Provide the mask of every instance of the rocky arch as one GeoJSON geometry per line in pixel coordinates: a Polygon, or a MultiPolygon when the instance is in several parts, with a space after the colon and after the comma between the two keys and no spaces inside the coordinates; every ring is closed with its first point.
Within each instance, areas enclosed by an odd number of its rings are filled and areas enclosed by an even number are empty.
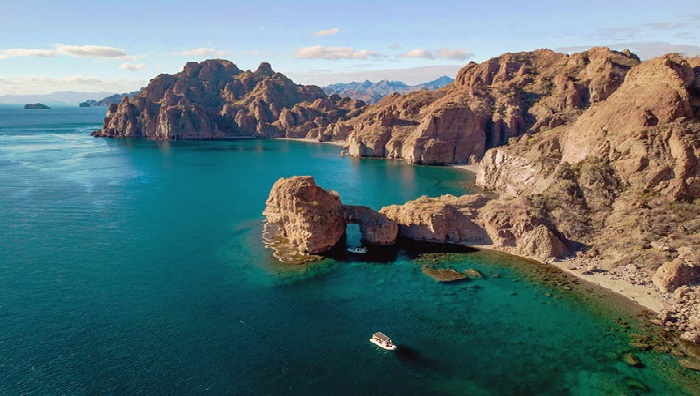
{"type": "Polygon", "coordinates": [[[358,224],[364,242],[371,245],[391,245],[395,243],[398,233],[398,227],[396,223],[385,216],[385,215],[365,206],[342,205],[342,214],[346,224],[358,224]]]}

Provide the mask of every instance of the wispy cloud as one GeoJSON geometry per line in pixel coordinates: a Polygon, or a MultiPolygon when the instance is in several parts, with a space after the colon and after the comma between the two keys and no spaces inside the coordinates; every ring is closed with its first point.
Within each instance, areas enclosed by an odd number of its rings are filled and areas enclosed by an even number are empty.
{"type": "Polygon", "coordinates": [[[434,59],[434,55],[431,51],[426,49],[417,48],[412,50],[411,50],[404,54],[403,57],[416,58],[421,58],[434,59]]]}
{"type": "Polygon", "coordinates": [[[56,52],[59,54],[67,55],[75,57],[106,57],[110,58],[126,56],[126,52],[122,49],[114,48],[114,47],[90,45],[85,45],[79,46],[58,44],[55,48],[56,52]]]}
{"type": "Polygon", "coordinates": [[[473,58],[476,55],[464,49],[453,49],[443,48],[439,49],[435,52],[436,57],[441,58],[447,59],[451,60],[462,61],[473,58]]]}
{"type": "Polygon", "coordinates": [[[293,55],[295,58],[318,59],[338,60],[339,59],[363,59],[385,57],[386,55],[364,49],[360,50],[355,50],[351,48],[343,47],[327,47],[319,45],[305,48],[300,48],[294,51],[293,55]]]}
{"type": "Polygon", "coordinates": [[[224,51],[218,50],[211,48],[199,48],[191,50],[175,53],[179,55],[198,57],[224,57],[228,54],[224,51]]]}
{"type": "Polygon", "coordinates": [[[0,79],[0,91],[7,95],[24,94],[45,94],[57,91],[77,91],[94,92],[98,91],[117,92],[129,92],[147,84],[147,80],[137,79],[99,79],[92,76],[78,76],[80,75],[56,78],[45,76],[22,76],[10,78],[0,79]]]}
{"type": "Polygon", "coordinates": [[[0,59],[4,59],[18,57],[53,57],[61,55],[76,57],[118,58],[126,56],[126,52],[122,49],[107,46],[87,45],[78,46],[74,45],[57,44],[51,49],[24,49],[20,48],[0,50],[0,59]]]}
{"type": "Polygon", "coordinates": [[[122,70],[133,71],[142,70],[146,68],[147,66],[143,63],[132,64],[130,63],[123,63],[118,67],[122,70]]]}
{"type": "Polygon", "coordinates": [[[313,33],[314,36],[326,36],[338,34],[340,31],[340,29],[336,27],[328,29],[318,31],[313,33]]]}
{"type": "Polygon", "coordinates": [[[440,58],[450,60],[463,61],[474,57],[474,54],[464,49],[456,49],[442,48],[435,51],[434,52],[430,50],[421,48],[417,48],[398,56],[400,57],[417,58],[436,59],[440,58]]]}

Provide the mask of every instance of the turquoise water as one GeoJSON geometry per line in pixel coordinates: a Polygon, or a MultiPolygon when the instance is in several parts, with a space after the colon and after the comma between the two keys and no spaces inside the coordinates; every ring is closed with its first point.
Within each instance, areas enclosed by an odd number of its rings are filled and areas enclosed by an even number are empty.
{"type": "Polygon", "coordinates": [[[379,261],[344,256],[311,265],[291,267],[277,264],[260,244],[262,212],[270,187],[280,176],[313,175],[320,186],[340,192],[343,202],[380,208],[424,195],[463,194],[470,183],[458,169],[407,166],[399,162],[340,158],[336,146],[283,141],[156,142],[91,138],[89,132],[100,127],[104,108],[65,108],[36,112],[3,105],[0,109],[0,356],[0,394],[388,394],[504,395],[511,394],[693,394],[698,375],[677,369],[674,356],[634,350],[619,322],[626,321],[637,332],[637,310],[612,297],[603,305],[596,303],[599,290],[567,280],[574,291],[563,290],[545,276],[532,271],[541,265],[488,251],[423,255],[418,250],[402,249],[379,261]],[[459,269],[478,268],[488,279],[454,284],[438,284],[421,272],[421,263],[442,263],[459,269]],[[367,340],[374,331],[385,331],[400,347],[396,354],[377,349],[367,340]],[[634,369],[621,361],[622,354],[633,351],[647,367],[634,369]]]}

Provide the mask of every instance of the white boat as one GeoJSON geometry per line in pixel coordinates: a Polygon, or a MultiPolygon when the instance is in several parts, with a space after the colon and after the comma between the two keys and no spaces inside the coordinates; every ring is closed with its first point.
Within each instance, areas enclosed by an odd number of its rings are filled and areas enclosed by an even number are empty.
{"type": "Polygon", "coordinates": [[[348,248],[347,251],[351,253],[363,254],[368,252],[367,248],[361,247],[355,247],[353,248],[348,248]]]}
{"type": "Polygon", "coordinates": [[[387,350],[393,350],[397,349],[397,346],[393,344],[390,338],[381,332],[377,332],[372,335],[372,337],[369,341],[380,347],[387,350]]]}

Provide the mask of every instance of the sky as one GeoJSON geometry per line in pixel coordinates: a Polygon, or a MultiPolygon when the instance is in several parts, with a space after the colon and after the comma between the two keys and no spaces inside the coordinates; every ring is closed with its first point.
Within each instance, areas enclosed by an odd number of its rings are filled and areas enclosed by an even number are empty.
{"type": "Polygon", "coordinates": [[[351,1],[283,0],[228,1],[220,0],[177,1],[147,0],[94,1],[70,0],[0,0],[0,95],[46,94],[57,91],[111,92],[120,93],[138,90],[160,73],[178,73],[186,62],[217,58],[229,59],[242,69],[254,69],[262,62],[266,62],[298,83],[324,86],[336,82],[390,79],[416,84],[432,80],[442,75],[455,76],[459,69],[471,61],[480,62],[507,52],[529,51],[542,48],[571,53],[599,45],[618,50],[628,48],[644,60],[670,52],[679,52],[689,56],[700,55],[700,0],[607,0],[571,1],[565,0],[493,1],[453,0],[412,1],[356,0],[351,1]]]}

